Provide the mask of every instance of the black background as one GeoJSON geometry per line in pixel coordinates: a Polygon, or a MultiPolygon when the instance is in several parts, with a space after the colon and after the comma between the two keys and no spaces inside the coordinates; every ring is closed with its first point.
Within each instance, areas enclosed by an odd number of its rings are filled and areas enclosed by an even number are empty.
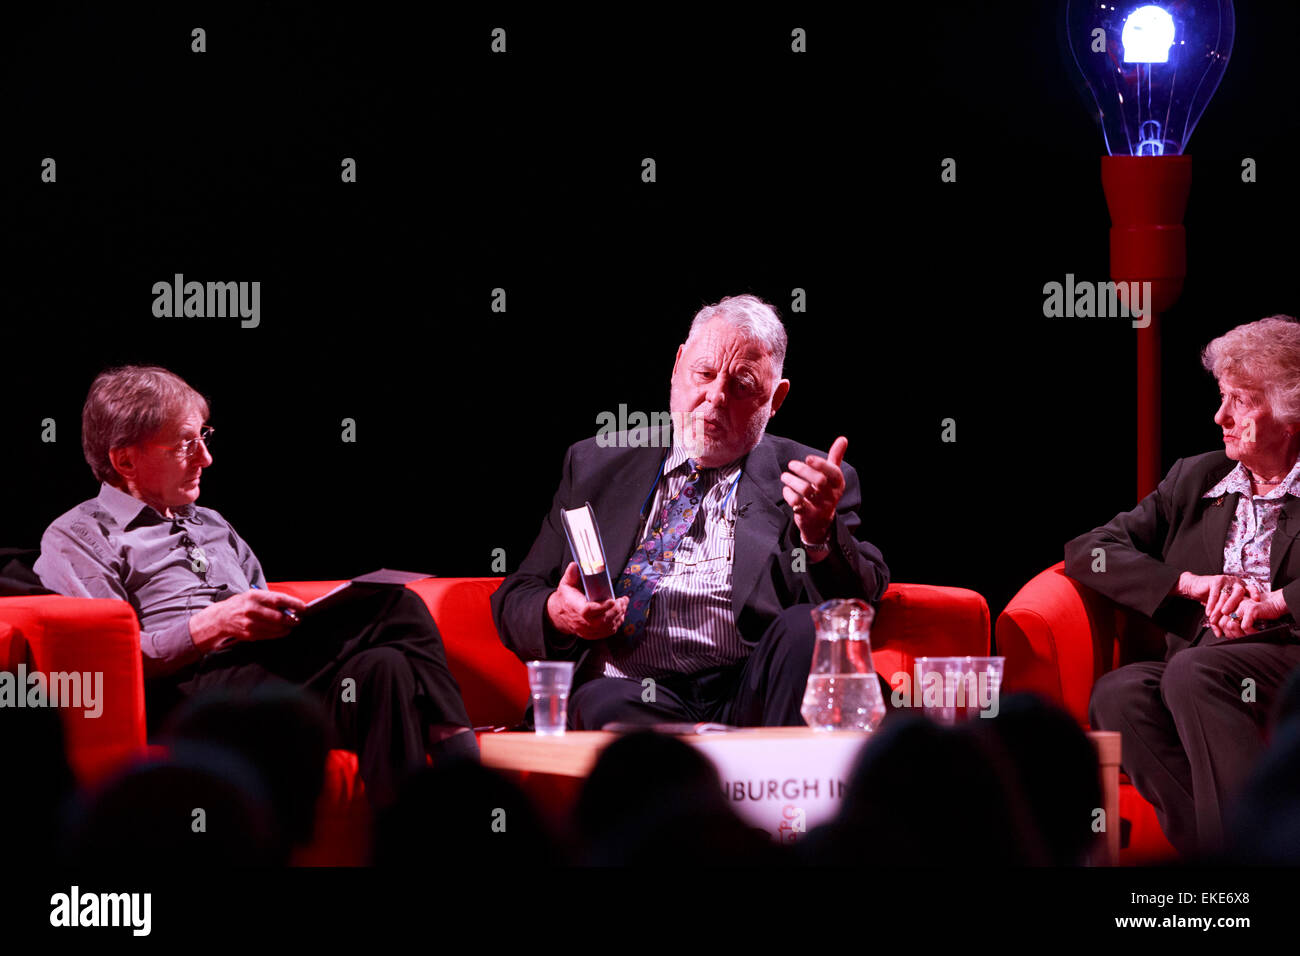
{"type": "MultiPolygon", "coordinates": [[[[47,523],[98,489],[79,450],[79,411],[93,374],[112,363],[153,362],[172,368],[210,398],[217,435],[200,503],[220,510],[255,548],[271,581],[342,578],[386,565],[450,576],[490,574],[494,547],[518,567],[549,504],[567,445],[594,432],[600,411],[666,409],[673,356],[699,306],[746,291],[774,302],[788,324],[790,396],[769,429],[824,449],[842,432],[864,485],[863,535],[881,547],[896,581],[966,586],[984,593],[995,616],[1026,579],[1061,558],[1063,542],[1135,504],[1134,331],[1128,321],[1043,318],[1045,282],[1108,278],[1107,214],[1099,180],[1102,133],[1076,90],[1075,67],[1057,39],[1057,4],[1027,2],[869,5],[856,14],[789,5],[713,13],[623,4],[597,13],[349,9],[337,12],[305,5],[26,11],[3,32],[5,325],[0,347],[0,545],[35,547],[47,523]],[[155,319],[151,286],[180,272],[189,281],[262,281],[261,327],[244,330],[237,319],[155,319]],[[790,30],[808,30],[808,54],[790,53],[790,30]],[[507,28],[507,54],[490,53],[492,27],[507,28]],[[43,157],[57,159],[57,184],[39,182],[43,157]],[[357,159],[358,183],[340,182],[342,158],[357,159]],[[207,29],[207,53],[189,51],[194,26],[207,29]],[[507,313],[490,311],[493,287],[507,290],[507,313]],[[943,158],[957,160],[957,182],[940,182],[943,158]],[[806,289],[807,312],[790,312],[792,289],[806,289]],[[356,419],[357,442],[341,442],[342,418],[356,419]],[[640,181],[645,156],[656,159],[658,182],[640,181]],[[57,442],[41,442],[44,418],[56,419],[57,442]],[[946,417],[956,419],[956,443],[940,441],[946,417]]],[[[1214,381],[1199,368],[1198,350],[1229,327],[1273,313],[1298,313],[1293,232],[1296,207],[1295,4],[1241,2],[1227,76],[1189,142],[1196,169],[1187,217],[1189,274],[1180,303],[1165,316],[1164,462],[1219,447],[1214,381]],[[1257,160],[1258,183],[1241,182],[1242,158],[1257,160]]]]}

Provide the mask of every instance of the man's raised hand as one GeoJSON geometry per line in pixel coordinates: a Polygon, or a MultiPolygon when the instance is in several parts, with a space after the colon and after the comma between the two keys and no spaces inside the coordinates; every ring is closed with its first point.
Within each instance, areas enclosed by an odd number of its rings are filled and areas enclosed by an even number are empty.
{"type": "Polygon", "coordinates": [[[825,459],[811,454],[802,461],[792,460],[781,476],[783,497],[793,510],[795,522],[805,543],[819,546],[827,540],[845,484],[841,466],[848,443],[846,436],[838,436],[825,459]]]}

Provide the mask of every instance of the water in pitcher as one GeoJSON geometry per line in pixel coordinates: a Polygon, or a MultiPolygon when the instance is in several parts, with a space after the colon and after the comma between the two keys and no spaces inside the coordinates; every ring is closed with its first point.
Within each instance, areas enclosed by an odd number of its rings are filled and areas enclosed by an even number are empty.
{"type": "Polygon", "coordinates": [[[872,664],[869,633],[874,611],[869,605],[858,599],[836,599],[825,602],[812,611],[816,638],[805,694],[800,712],[807,724],[817,730],[873,731],[886,714],[878,678],[872,664]]]}
{"type": "Polygon", "coordinates": [[[874,672],[866,675],[844,674],[810,675],[807,686],[801,712],[808,725],[817,730],[849,730],[872,731],[883,716],[884,708],[878,680],[874,672]]]}

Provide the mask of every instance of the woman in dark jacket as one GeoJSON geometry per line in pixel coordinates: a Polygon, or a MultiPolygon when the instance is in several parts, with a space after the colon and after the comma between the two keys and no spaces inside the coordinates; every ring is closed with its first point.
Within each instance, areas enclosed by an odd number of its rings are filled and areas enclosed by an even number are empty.
{"type": "Polygon", "coordinates": [[[1276,316],[1239,326],[1208,344],[1202,362],[1218,381],[1222,400],[1214,419],[1223,432],[1224,450],[1178,460],[1156,489],[1134,508],[1066,545],[1066,574],[1118,603],[1153,619],[1167,631],[1165,660],[1131,663],[1099,678],[1089,703],[1092,728],[1122,733],[1123,767],[1140,793],[1154,805],[1166,836],[1182,853],[1214,852],[1222,846],[1225,815],[1262,750],[1271,704],[1288,675],[1300,665],[1300,634],[1294,617],[1300,610],[1300,548],[1292,547],[1300,525],[1300,324],[1290,317],[1276,316]]]}

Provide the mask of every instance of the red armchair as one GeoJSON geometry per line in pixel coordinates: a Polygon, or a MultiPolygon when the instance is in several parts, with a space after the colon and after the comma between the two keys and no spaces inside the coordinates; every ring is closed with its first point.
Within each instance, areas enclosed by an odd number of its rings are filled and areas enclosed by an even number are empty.
{"type": "MultiPolygon", "coordinates": [[[[0,599],[0,666],[26,660],[39,671],[104,671],[103,712],[99,718],[87,718],[81,710],[62,710],[69,759],[82,785],[93,785],[129,761],[148,754],[138,620],[129,604],[119,601],[43,596],[0,599]]],[[[521,719],[529,697],[526,668],[500,641],[492,621],[489,599],[503,578],[432,578],[407,585],[424,599],[443,636],[449,662],[474,725],[513,725],[521,719]]],[[[913,657],[925,655],[987,655],[990,645],[990,613],[983,596],[965,589],[914,584],[893,584],[887,590],[871,636],[875,668],[888,678],[897,671],[911,672],[913,657]]],[[[294,857],[297,864],[351,864],[365,861],[368,819],[354,753],[333,750],[330,755],[313,844],[294,857]]],[[[285,582],[270,587],[309,600],[330,590],[340,582],[285,582]]]]}
{"type": "Polygon", "coordinates": [[[129,603],[115,600],[73,598],[53,596],[0,598],[0,666],[13,670],[21,662],[40,672],[103,672],[103,710],[98,718],[87,718],[81,710],[63,711],[66,749],[69,762],[79,781],[91,785],[143,751],[146,743],[144,690],[138,619],[129,603]]]}
{"type": "MultiPolygon", "coordinates": [[[[1162,659],[1164,651],[1163,632],[1146,617],[1127,610],[1065,575],[1062,561],[1032,578],[1014,597],[996,621],[996,647],[1006,659],[1002,692],[1035,692],[1065,708],[1082,726],[1088,726],[1088,704],[1094,682],[1104,673],[1133,661],[1162,659]]],[[[1178,856],[1160,828],[1153,806],[1138,793],[1125,774],[1120,779],[1121,864],[1141,864],[1168,861],[1178,856]]]]}

